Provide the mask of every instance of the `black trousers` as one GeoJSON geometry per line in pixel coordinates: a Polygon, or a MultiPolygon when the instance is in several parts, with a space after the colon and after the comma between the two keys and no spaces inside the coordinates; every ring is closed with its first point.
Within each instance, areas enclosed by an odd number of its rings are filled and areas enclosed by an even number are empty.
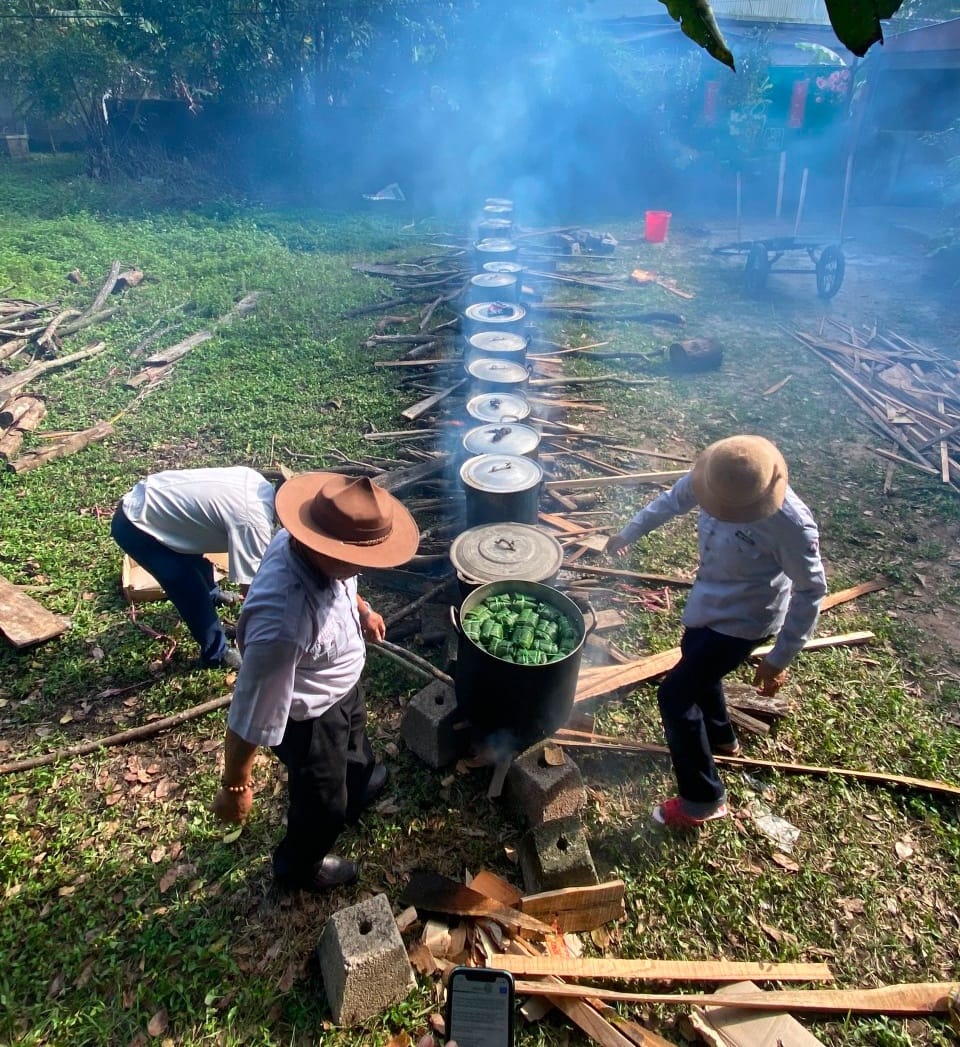
{"type": "Polygon", "coordinates": [[[362,688],[359,682],[345,697],[317,718],[303,721],[288,720],[283,739],[273,750],[288,771],[288,820],[286,834],[274,852],[273,861],[275,876],[287,879],[308,878],[332,847],[345,825],[359,817],[365,794],[375,763],[375,757],[366,734],[366,711],[362,688]]]}
{"type": "Polygon", "coordinates": [[[728,715],[722,683],[724,677],[744,662],[760,641],[729,636],[704,627],[686,629],[681,640],[681,660],[662,682],[658,691],[658,703],[678,785],[679,796],[685,801],[694,815],[706,814],[724,799],[725,791],[713,760],[712,747],[731,744],[737,739],[728,715]]]}

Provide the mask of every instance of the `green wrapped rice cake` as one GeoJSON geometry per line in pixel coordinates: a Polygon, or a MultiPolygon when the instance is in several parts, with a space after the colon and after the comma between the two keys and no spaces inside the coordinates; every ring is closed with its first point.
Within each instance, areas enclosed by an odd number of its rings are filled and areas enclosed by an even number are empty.
{"type": "Polygon", "coordinates": [[[474,606],[462,616],[462,626],[464,634],[493,657],[523,665],[541,665],[564,658],[575,650],[579,641],[578,629],[568,616],[558,608],[523,593],[502,593],[488,598],[474,606]]]}

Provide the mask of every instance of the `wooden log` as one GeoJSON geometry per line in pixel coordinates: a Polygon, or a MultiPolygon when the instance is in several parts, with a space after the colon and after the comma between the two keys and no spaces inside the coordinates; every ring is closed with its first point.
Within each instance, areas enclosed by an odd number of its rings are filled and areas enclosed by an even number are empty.
{"type": "Polygon", "coordinates": [[[103,421],[86,430],[70,434],[53,444],[30,452],[9,463],[8,468],[19,474],[39,467],[51,461],[69,456],[93,443],[98,442],[113,434],[114,428],[111,423],[103,421]]]}
{"type": "Polygon", "coordinates": [[[213,711],[217,711],[229,705],[232,699],[231,694],[216,698],[177,713],[113,735],[81,743],[50,753],[17,761],[0,764],[0,775],[24,771],[51,764],[63,759],[90,754],[104,748],[111,747],[152,736],[213,711]]]}
{"type": "Polygon", "coordinates": [[[863,595],[883,590],[889,586],[885,580],[878,579],[867,582],[832,593],[828,593],[824,598],[820,607],[820,612],[823,613],[835,607],[858,598],[863,595]]]}
{"type": "MultiPolygon", "coordinates": [[[[822,963],[707,960],[676,961],[672,960],[537,956],[521,957],[509,954],[496,956],[497,965],[519,976],[552,976],[566,978],[614,979],[623,980],[713,982],[728,982],[745,980],[806,981],[834,981],[834,976],[828,965],[822,963]]],[[[594,990],[587,988],[585,995],[590,995],[594,990]]]]}
{"type": "Polygon", "coordinates": [[[111,294],[119,276],[121,265],[119,261],[115,260],[112,264],[108,275],[105,282],[102,286],[95,299],[84,313],[85,317],[93,316],[102,308],[107,299],[111,294]]]}
{"type": "Polygon", "coordinates": [[[28,338],[15,338],[0,344],[0,360],[9,359],[21,352],[29,343],[28,338]]]}
{"type": "Polygon", "coordinates": [[[557,926],[562,933],[574,933],[592,930],[610,921],[620,919],[624,912],[624,883],[620,880],[614,880],[602,884],[561,889],[524,896],[520,903],[522,911],[536,917],[546,923],[557,926]]]}
{"type": "Polygon", "coordinates": [[[96,356],[106,348],[106,343],[101,341],[93,344],[70,355],[47,361],[37,361],[19,371],[0,378],[0,396],[6,396],[20,390],[36,378],[50,371],[59,369],[96,356]]]}
{"type": "Polygon", "coordinates": [[[122,272],[118,275],[116,283],[111,293],[120,293],[129,288],[139,286],[144,279],[145,275],[143,271],[137,268],[133,268],[122,272]]]}
{"type": "MultiPolygon", "coordinates": [[[[925,1016],[948,1013],[950,994],[957,990],[957,982],[943,982],[889,985],[871,989],[774,990],[746,993],[724,993],[720,1001],[715,994],[635,993],[623,992],[567,983],[555,984],[518,979],[515,987],[518,994],[541,995],[582,999],[595,998],[606,1001],[642,1004],[728,1006],[760,1011],[780,1011],[798,1013],[877,1014],[892,1016],[925,1016]]],[[[504,959],[505,954],[497,957],[498,966],[504,959]]],[[[508,963],[520,958],[510,957],[508,963]]]]}
{"type": "Polygon", "coordinates": [[[20,426],[21,420],[32,415],[36,405],[43,402],[34,396],[23,395],[12,397],[0,407],[0,428],[7,428],[20,426]]]}
{"type": "Polygon", "coordinates": [[[191,335],[172,346],[145,359],[143,364],[147,368],[154,368],[166,366],[180,359],[197,346],[213,338],[214,334],[210,331],[204,330],[191,335]]]}
{"type": "Polygon", "coordinates": [[[679,373],[699,373],[719,368],[723,361],[723,346],[718,338],[710,336],[689,339],[671,343],[668,348],[669,365],[672,370],[679,373]]]}
{"type": "Polygon", "coordinates": [[[0,457],[7,461],[16,457],[20,450],[25,433],[36,429],[46,414],[46,404],[41,400],[27,396],[18,398],[13,402],[16,415],[16,421],[9,425],[6,431],[0,439],[0,457]]]}
{"type": "MultiPolygon", "coordinates": [[[[810,639],[804,645],[803,652],[841,646],[857,646],[868,643],[875,638],[875,634],[869,631],[851,632],[810,639]]],[[[774,645],[768,644],[754,649],[750,656],[750,660],[758,660],[762,658],[773,650],[774,645]]]]}
{"type": "Polygon", "coordinates": [[[70,619],[53,613],[49,611],[6,579],[0,576],[0,631],[15,648],[22,648],[39,643],[61,634],[70,626],[70,619]]]}
{"type": "Polygon", "coordinates": [[[453,678],[424,659],[390,642],[384,640],[376,643],[368,643],[366,647],[368,652],[378,652],[412,669],[421,675],[441,681],[451,687],[455,686],[453,678]]]}

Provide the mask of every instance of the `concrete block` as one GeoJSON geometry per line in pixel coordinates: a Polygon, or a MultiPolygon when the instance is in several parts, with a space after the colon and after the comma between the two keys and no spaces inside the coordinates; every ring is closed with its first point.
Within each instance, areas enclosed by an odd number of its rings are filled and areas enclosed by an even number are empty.
{"type": "Polygon", "coordinates": [[[406,708],[401,725],[401,736],[408,748],[433,768],[440,768],[453,762],[466,752],[470,741],[469,726],[459,727],[466,722],[458,707],[454,690],[439,680],[432,682],[414,696],[406,708]]]}
{"type": "Polygon", "coordinates": [[[550,822],[531,828],[521,839],[519,849],[520,864],[527,894],[570,887],[595,885],[599,882],[582,824],[578,818],[571,817],[550,822]]]}
{"type": "Polygon", "coordinates": [[[555,766],[545,759],[546,743],[541,743],[527,750],[514,761],[507,774],[504,795],[510,807],[520,819],[530,826],[577,815],[584,809],[587,797],[578,766],[566,752],[558,747],[551,747],[564,761],[555,766]]]}
{"type": "Polygon", "coordinates": [[[389,902],[385,894],[380,894],[332,914],[324,928],[317,950],[325,991],[336,1025],[349,1026],[371,1018],[406,997],[416,981],[389,902]]]}

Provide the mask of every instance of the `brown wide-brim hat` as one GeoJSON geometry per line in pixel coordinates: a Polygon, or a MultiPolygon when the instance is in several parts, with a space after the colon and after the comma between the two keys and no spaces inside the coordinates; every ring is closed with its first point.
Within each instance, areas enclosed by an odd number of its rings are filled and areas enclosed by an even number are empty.
{"type": "Polygon", "coordinates": [[[783,506],[788,480],[787,465],[781,453],[773,443],[761,436],[739,435],[718,441],[707,447],[696,459],[691,474],[691,481],[699,506],[718,520],[734,523],[749,523],[771,516],[783,506]]]}
{"type": "Polygon", "coordinates": [[[359,567],[391,567],[406,563],[414,554],[419,544],[419,530],[413,517],[400,501],[365,477],[360,478],[325,472],[310,472],[297,475],[285,482],[277,492],[275,505],[277,518],[291,536],[313,551],[341,562],[359,567]]]}

